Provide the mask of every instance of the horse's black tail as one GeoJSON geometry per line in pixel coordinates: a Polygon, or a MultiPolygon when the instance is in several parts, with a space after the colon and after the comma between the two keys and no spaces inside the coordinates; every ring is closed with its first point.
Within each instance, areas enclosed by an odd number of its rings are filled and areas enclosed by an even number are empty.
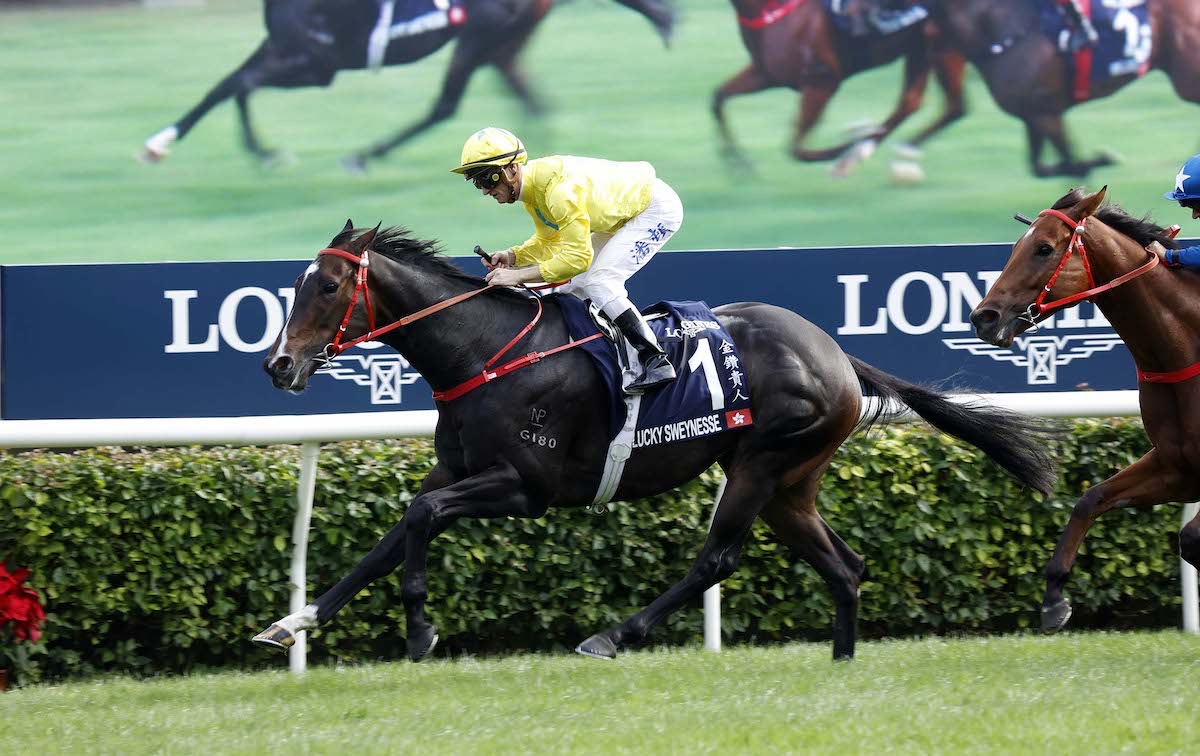
{"type": "Polygon", "coordinates": [[[860,421],[860,429],[866,429],[888,416],[897,413],[896,403],[906,405],[937,429],[977,447],[1021,484],[1048,496],[1057,478],[1056,465],[1047,452],[1047,442],[1061,433],[1057,424],[977,402],[958,403],[935,391],[909,383],[850,356],[851,363],[861,383],[882,401],[860,421]]]}

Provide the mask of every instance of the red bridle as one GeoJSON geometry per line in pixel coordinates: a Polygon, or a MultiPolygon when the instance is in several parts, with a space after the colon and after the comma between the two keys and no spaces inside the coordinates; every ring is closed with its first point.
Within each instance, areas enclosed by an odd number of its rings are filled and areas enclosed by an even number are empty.
{"type": "MultiPolygon", "coordinates": [[[[333,340],[323,351],[327,361],[349,348],[419,320],[489,290],[487,286],[458,295],[420,310],[377,329],[367,281],[369,266],[369,250],[364,250],[360,257],[341,249],[327,248],[321,250],[318,255],[332,255],[341,257],[357,265],[355,289],[345,315],[333,340]],[[368,315],[368,331],[364,334],[345,342],[341,341],[361,293],[368,315]]],[[[535,363],[545,357],[583,344],[601,337],[601,333],[542,352],[532,352],[493,369],[494,364],[539,322],[543,309],[540,297],[534,296],[537,310],[531,321],[513,338],[485,363],[481,373],[446,391],[432,393],[435,401],[451,401],[486,383],[496,379],[527,365],[535,363]]]]}
{"type": "MultiPolygon", "coordinates": [[[[1027,313],[1031,319],[1051,310],[1094,296],[1123,284],[1153,269],[1160,261],[1158,255],[1148,251],[1149,259],[1141,266],[1099,287],[1095,285],[1085,248],[1079,236],[1084,229],[1084,221],[1076,222],[1064,213],[1051,209],[1040,212],[1038,216],[1053,215],[1074,228],[1067,250],[1054,273],[1027,313]],[[1080,253],[1091,289],[1087,290],[1044,305],[1042,301],[1049,292],[1076,246],[1080,253]]],[[[1200,361],[1175,371],[1165,372],[1146,371],[1136,367],[1138,381],[1145,383],[1178,383],[1200,375],[1200,361]]],[[[1169,234],[1172,238],[1179,232],[1177,227],[1169,234]]]]}
{"type": "Polygon", "coordinates": [[[1072,228],[1072,234],[1067,247],[1057,267],[1026,314],[1031,320],[1049,312],[1085,299],[1091,299],[1099,294],[1117,287],[1149,271],[1159,264],[1158,256],[1148,251],[1149,259],[1143,265],[1112,280],[1105,284],[1096,286],[1087,252],[1080,235],[1085,229],[1086,218],[1078,222],[1059,210],[1047,209],[1039,213],[1039,217],[1046,216],[1056,217],[1072,228]],[[1063,269],[1077,248],[1088,280],[1089,288],[1085,290],[1046,304],[1045,300],[1063,269]]]}

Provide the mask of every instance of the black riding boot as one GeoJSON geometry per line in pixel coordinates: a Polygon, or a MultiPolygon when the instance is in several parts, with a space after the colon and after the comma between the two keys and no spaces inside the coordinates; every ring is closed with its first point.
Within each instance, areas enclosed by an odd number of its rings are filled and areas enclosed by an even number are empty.
{"type": "Polygon", "coordinates": [[[637,394],[674,380],[676,373],[665,353],[659,345],[654,334],[635,308],[630,308],[615,318],[614,322],[629,343],[636,349],[641,365],[641,372],[625,389],[626,393],[637,394]]]}

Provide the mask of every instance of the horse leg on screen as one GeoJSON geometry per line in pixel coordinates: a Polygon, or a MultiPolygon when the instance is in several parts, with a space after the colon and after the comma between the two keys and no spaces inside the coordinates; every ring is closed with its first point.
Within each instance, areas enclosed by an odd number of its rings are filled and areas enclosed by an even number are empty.
{"type": "Polygon", "coordinates": [[[543,16],[538,14],[535,19],[522,31],[508,38],[507,43],[494,53],[491,61],[510,88],[522,103],[530,115],[539,116],[547,112],[544,103],[531,90],[524,74],[516,64],[517,56],[527,43],[537,23],[543,16]]]}
{"type": "Polygon", "coordinates": [[[842,156],[832,170],[832,175],[836,177],[847,177],[865,160],[873,154],[876,146],[912,115],[920,107],[928,81],[930,67],[925,49],[921,47],[911,52],[905,57],[904,82],[899,99],[893,111],[882,124],[860,137],[842,156]]]}
{"type": "MultiPolygon", "coordinates": [[[[403,517],[380,541],[344,578],[304,608],[274,623],[254,640],[273,646],[291,646],[295,633],[325,624],[355,596],[372,582],[391,573],[404,561],[407,530],[407,519],[403,517]]],[[[445,466],[438,463],[425,478],[417,494],[418,498],[424,494],[443,488],[453,483],[453,478],[445,466]]]]}
{"type": "Polygon", "coordinates": [[[964,89],[964,82],[966,59],[957,53],[935,53],[934,62],[934,71],[939,85],[943,92],[944,98],[943,110],[941,116],[929,126],[919,132],[908,144],[911,148],[917,149],[933,136],[964,116],[966,112],[964,89]]]}
{"type": "Polygon", "coordinates": [[[442,89],[430,112],[424,117],[389,137],[377,142],[367,149],[354,154],[343,160],[343,165],[352,172],[363,172],[368,160],[382,158],[393,149],[435,125],[453,116],[459,105],[471,76],[486,61],[487,55],[484,40],[475,41],[465,36],[460,38],[454,52],[442,85],[442,89]]]}
{"type": "Polygon", "coordinates": [[[1043,632],[1052,633],[1062,628],[1071,616],[1071,605],[1062,595],[1062,591],[1086,534],[1097,518],[1112,509],[1129,507],[1148,508],[1162,503],[1184,499],[1194,492],[1195,487],[1189,478],[1185,478],[1176,467],[1164,463],[1158,449],[1153,449],[1139,460],[1102,482],[1088,489],[1074,507],[1068,522],[1045,569],[1046,591],[1041,610],[1041,627],[1043,632]]]}
{"type": "Polygon", "coordinates": [[[745,539],[762,507],[773,495],[778,485],[778,476],[766,474],[749,464],[743,469],[730,473],[725,491],[718,505],[705,543],[686,576],[647,606],[620,625],[595,634],[577,646],[576,651],[585,655],[613,659],[621,646],[642,641],[655,626],[677,609],[700,595],[708,588],[732,574],[736,569],[745,539]]]}
{"type": "Polygon", "coordinates": [[[464,517],[487,518],[509,516],[535,518],[544,515],[547,509],[546,505],[531,498],[524,489],[520,476],[511,464],[503,463],[480,473],[417,497],[406,511],[407,530],[405,534],[405,571],[401,591],[407,619],[408,654],[411,661],[419,661],[432,651],[438,639],[435,628],[425,617],[424,604],[427,596],[426,575],[427,543],[457,520],[464,517]]]}
{"type": "Polygon", "coordinates": [[[665,46],[669,46],[673,34],[674,16],[674,9],[667,0],[615,0],[620,4],[633,10],[646,18],[652,23],[662,39],[665,46]]]}
{"type": "Polygon", "coordinates": [[[851,140],[829,148],[812,149],[804,146],[806,140],[820,118],[829,102],[840,85],[840,80],[818,84],[805,85],[801,91],[801,105],[792,147],[792,154],[795,159],[806,162],[817,162],[835,159],[857,144],[859,140],[851,140]]]}
{"type": "Polygon", "coordinates": [[[242,117],[243,141],[247,148],[259,158],[267,159],[273,157],[273,153],[258,146],[258,141],[249,130],[248,117],[245,112],[245,100],[252,91],[262,86],[301,86],[327,84],[332,78],[332,72],[310,70],[303,59],[279,57],[268,39],[236,69],[219,82],[201,101],[173,125],[155,134],[146,141],[144,156],[154,161],[166,157],[171,143],[186,136],[195,124],[217,105],[232,97],[238,100],[239,113],[242,117]]]}
{"type": "Polygon", "coordinates": [[[1026,123],[1030,144],[1030,157],[1034,173],[1037,177],[1066,176],[1076,178],[1084,178],[1094,168],[1110,165],[1114,162],[1111,157],[1103,154],[1087,161],[1077,161],[1065,129],[1065,124],[1061,114],[1051,113],[1027,118],[1026,123]],[[1043,139],[1048,139],[1060,155],[1060,162],[1055,166],[1048,166],[1039,162],[1043,139]]]}
{"type": "Polygon", "coordinates": [[[776,85],[769,81],[760,69],[752,63],[726,81],[714,91],[711,102],[712,113],[717,123],[721,140],[721,154],[730,165],[739,170],[749,171],[751,167],[750,162],[739,148],[728,125],[724,110],[725,102],[732,97],[763,91],[776,85]]]}
{"type": "Polygon", "coordinates": [[[833,656],[835,660],[853,658],[856,638],[860,582],[865,571],[865,563],[862,557],[849,548],[827,524],[816,510],[815,502],[824,468],[781,493],[763,510],[762,517],[784,543],[790,547],[815,569],[829,587],[835,602],[836,612],[833,627],[833,656]]]}

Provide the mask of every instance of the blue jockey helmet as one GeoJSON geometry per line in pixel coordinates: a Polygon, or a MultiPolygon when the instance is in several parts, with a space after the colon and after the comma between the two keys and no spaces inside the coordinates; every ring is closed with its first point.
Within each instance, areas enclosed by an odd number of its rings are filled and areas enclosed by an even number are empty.
{"type": "Polygon", "coordinates": [[[1174,191],[1165,193],[1164,197],[1169,200],[1181,201],[1190,200],[1200,200],[1200,154],[1190,157],[1180,169],[1175,178],[1175,186],[1174,191]]]}

